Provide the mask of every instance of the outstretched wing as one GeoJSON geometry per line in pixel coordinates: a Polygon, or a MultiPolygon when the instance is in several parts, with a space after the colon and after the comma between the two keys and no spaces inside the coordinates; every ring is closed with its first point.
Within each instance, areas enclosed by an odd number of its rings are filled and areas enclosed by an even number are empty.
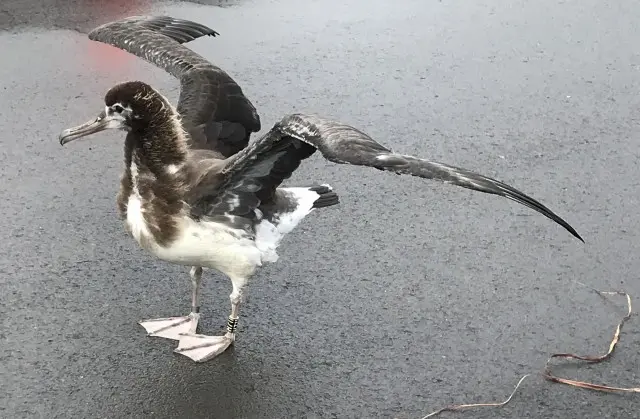
{"type": "Polygon", "coordinates": [[[337,163],[367,166],[382,170],[436,180],[481,192],[503,196],[535,210],[561,225],[579,240],[584,241],[573,227],[541,203],[507,184],[465,169],[406,155],[397,154],[379,144],[366,134],[351,126],[314,116],[299,114],[294,114],[285,117],[260,139],[228,160],[220,174],[223,178],[211,190],[201,189],[201,194],[193,199],[194,208],[197,213],[210,215],[223,214],[251,217],[254,210],[274,197],[275,188],[297,168],[302,160],[310,156],[317,148],[327,160],[337,163]]]}
{"type": "Polygon", "coordinates": [[[177,110],[181,115],[184,128],[191,135],[192,147],[213,150],[227,157],[247,146],[251,132],[259,132],[261,126],[259,116],[254,106],[244,95],[239,85],[225,72],[182,44],[204,36],[217,36],[217,32],[205,26],[188,20],[178,19],[167,16],[134,16],[99,26],[89,33],[89,39],[111,45],[126,51],[159,67],[180,80],[181,88],[177,110]]]}
{"type": "Polygon", "coordinates": [[[277,194],[276,188],[298,168],[301,162],[316,151],[315,147],[295,138],[282,136],[279,132],[272,130],[270,132],[224,162],[225,166],[219,171],[211,171],[202,177],[200,182],[192,188],[186,199],[191,209],[191,215],[196,219],[205,217],[219,221],[238,229],[243,229],[249,234],[253,234],[253,223],[262,217],[264,209],[269,213],[269,204],[273,204],[277,194]]]}

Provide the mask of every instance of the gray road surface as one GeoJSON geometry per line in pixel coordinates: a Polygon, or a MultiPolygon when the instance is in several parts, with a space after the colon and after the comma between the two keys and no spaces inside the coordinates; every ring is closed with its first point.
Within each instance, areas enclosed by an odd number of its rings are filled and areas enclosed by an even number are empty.
{"type": "MultiPolygon", "coordinates": [[[[640,128],[640,55],[638,48],[640,12],[636,1],[399,0],[304,1],[292,0],[180,3],[141,1],[40,1],[4,0],[0,6],[0,166],[4,240],[0,249],[0,417],[15,418],[416,418],[446,404],[502,400],[522,374],[539,371],[551,351],[603,352],[624,309],[623,299],[604,300],[572,281],[577,280],[602,289],[623,289],[640,299],[640,128]],[[143,79],[176,100],[178,84],[169,75],[124,53],[91,43],[83,33],[101,22],[138,13],[167,13],[205,23],[222,33],[219,38],[198,40],[190,46],[231,73],[260,111],[265,130],[286,112],[315,112],[353,124],[394,149],[466,167],[506,181],[540,199],[575,226],[588,242],[584,246],[551,221],[510,201],[449,186],[360,168],[331,165],[315,155],[287,184],[331,183],[343,197],[341,206],[314,213],[280,246],[280,261],[263,269],[250,286],[235,348],[203,366],[173,353],[174,342],[146,337],[137,320],[188,313],[190,285],[186,269],[153,260],[128,237],[116,215],[115,200],[122,163],[123,134],[112,132],[62,149],[55,139],[60,130],[95,115],[109,86],[126,79],[143,79]]],[[[507,407],[444,415],[453,418],[638,418],[640,399],[637,395],[601,394],[552,384],[534,376],[507,407]]],[[[631,321],[624,330],[616,358],[600,366],[560,369],[567,376],[625,386],[640,384],[640,324],[631,321]]],[[[221,332],[228,313],[229,281],[209,272],[205,280],[202,332],[221,332]]]]}

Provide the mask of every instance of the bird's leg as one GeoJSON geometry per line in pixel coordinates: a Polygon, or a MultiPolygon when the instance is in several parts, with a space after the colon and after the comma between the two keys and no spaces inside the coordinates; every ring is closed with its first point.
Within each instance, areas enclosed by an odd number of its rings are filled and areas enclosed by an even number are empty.
{"type": "Polygon", "coordinates": [[[174,351],[188,357],[197,362],[203,362],[213,358],[222,353],[235,341],[235,336],[239,315],[239,307],[242,300],[244,287],[247,281],[247,278],[231,278],[233,289],[230,295],[231,308],[231,312],[228,318],[226,332],[223,336],[209,336],[192,333],[186,333],[181,336],[178,347],[174,351]]]}
{"type": "Polygon", "coordinates": [[[176,340],[180,340],[183,333],[191,333],[195,334],[200,316],[199,297],[202,273],[203,271],[202,267],[195,266],[191,268],[190,274],[192,283],[192,305],[190,314],[187,316],[153,319],[141,321],[140,323],[146,330],[149,336],[162,337],[176,340]]]}
{"type": "Polygon", "coordinates": [[[194,266],[191,270],[190,273],[192,284],[192,306],[190,315],[191,319],[189,333],[195,333],[197,328],[200,315],[199,297],[200,293],[201,280],[202,276],[203,268],[194,266]]]}

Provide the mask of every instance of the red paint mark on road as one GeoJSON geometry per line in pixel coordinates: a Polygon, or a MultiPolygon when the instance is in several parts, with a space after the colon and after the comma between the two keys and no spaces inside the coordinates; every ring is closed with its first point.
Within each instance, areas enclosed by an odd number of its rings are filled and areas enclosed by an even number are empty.
{"type": "MultiPolygon", "coordinates": [[[[90,70],[99,74],[122,73],[126,73],[134,61],[140,59],[133,55],[116,47],[87,39],[86,46],[81,52],[83,57],[81,59],[86,63],[90,70]]],[[[135,15],[145,15],[150,13],[151,9],[151,0],[105,0],[97,2],[91,2],[85,5],[88,14],[92,16],[100,16],[100,22],[106,22],[113,21],[135,15]]]]}

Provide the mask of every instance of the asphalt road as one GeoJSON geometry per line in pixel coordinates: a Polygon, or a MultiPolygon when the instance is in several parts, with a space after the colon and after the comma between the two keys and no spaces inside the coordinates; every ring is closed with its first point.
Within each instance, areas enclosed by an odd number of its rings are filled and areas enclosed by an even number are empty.
{"type": "MultiPolygon", "coordinates": [[[[327,1],[271,0],[221,2],[223,6],[143,1],[40,1],[4,0],[0,6],[0,159],[3,243],[0,249],[0,416],[4,418],[416,418],[450,403],[504,400],[522,374],[540,371],[551,351],[604,352],[625,306],[622,299],[603,300],[573,281],[604,289],[621,289],[640,299],[640,182],[638,178],[640,98],[639,8],[633,0],[536,1],[490,0],[470,1],[378,0],[327,1]],[[230,72],[260,111],[265,131],[282,115],[295,111],[313,112],[351,123],[396,150],[458,165],[504,180],[539,199],[568,220],[586,240],[585,246],[551,221],[511,201],[450,186],[358,168],[333,165],[316,156],[304,164],[288,184],[331,183],[341,195],[342,205],[312,214],[280,247],[281,260],[256,275],[242,310],[236,347],[211,362],[200,365],[172,352],[175,342],[146,337],[138,319],[186,314],[190,308],[188,270],[152,259],[127,236],[116,214],[115,200],[122,163],[123,134],[112,132],[62,149],[56,139],[60,130],[95,115],[109,86],[126,79],[143,79],[176,100],[176,80],[147,63],[89,41],[83,32],[110,19],[141,13],[167,13],[205,23],[222,33],[219,38],[198,40],[190,46],[230,72]]],[[[640,398],[633,394],[601,394],[550,383],[537,376],[525,382],[509,406],[443,414],[453,418],[638,418],[640,398]]],[[[619,350],[611,361],[595,366],[566,367],[558,371],[570,377],[623,386],[640,385],[640,324],[633,319],[624,329],[619,350]]],[[[205,276],[202,333],[217,333],[225,325],[230,287],[228,280],[210,272],[205,276]]]]}

